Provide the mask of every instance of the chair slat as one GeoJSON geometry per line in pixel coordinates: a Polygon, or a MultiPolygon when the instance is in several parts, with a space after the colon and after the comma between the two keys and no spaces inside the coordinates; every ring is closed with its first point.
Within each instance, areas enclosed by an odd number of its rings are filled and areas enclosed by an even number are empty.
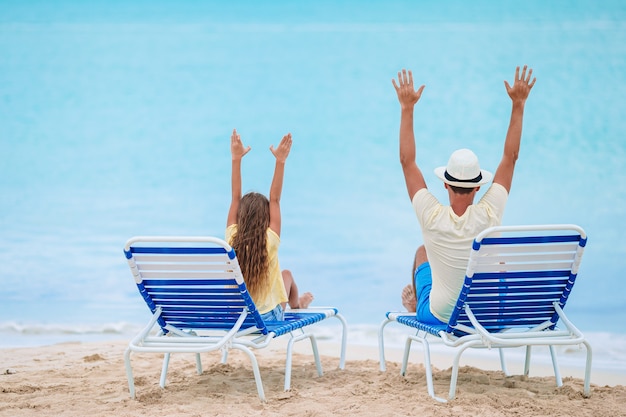
{"type": "Polygon", "coordinates": [[[569,243],[553,244],[548,245],[544,244],[512,245],[513,244],[506,245],[482,244],[481,245],[480,257],[484,256],[503,255],[514,253],[543,253],[548,252],[552,253],[567,252],[575,252],[579,246],[578,240],[569,243]]]}
{"type": "Polygon", "coordinates": [[[140,271],[219,271],[223,273],[227,272],[230,266],[222,263],[210,263],[191,262],[187,263],[141,263],[137,265],[140,271]]]}
{"type": "MultiPolygon", "coordinates": [[[[159,294],[172,294],[199,293],[198,288],[176,285],[178,286],[170,285],[162,285],[160,286],[154,285],[145,286],[149,288],[149,292],[155,296],[159,296],[159,294]]],[[[235,294],[239,295],[240,291],[238,287],[227,284],[219,285],[204,286],[202,294],[222,294],[226,295],[231,294],[235,294]]]]}
{"type": "Polygon", "coordinates": [[[505,264],[499,263],[481,263],[477,264],[475,270],[478,272],[491,272],[514,271],[542,271],[565,270],[571,270],[573,259],[565,261],[557,261],[559,260],[548,262],[547,259],[543,262],[511,261],[505,264]]]}
{"type": "MultiPolygon", "coordinates": [[[[517,280],[513,279],[507,280],[506,286],[507,288],[518,287],[527,287],[531,288],[536,287],[563,286],[567,283],[569,276],[567,277],[547,277],[547,279],[543,279],[542,277],[538,277],[531,280],[526,278],[517,280]]],[[[492,280],[474,280],[472,284],[475,290],[486,288],[501,288],[502,286],[496,278],[492,280]]]]}
{"type": "Polygon", "coordinates": [[[136,263],[148,262],[219,262],[230,262],[230,259],[228,255],[221,253],[210,255],[186,254],[166,255],[168,254],[136,254],[132,256],[136,263]]]}
{"type": "Polygon", "coordinates": [[[191,271],[169,271],[165,272],[153,271],[147,272],[142,272],[143,279],[149,279],[153,278],[158,279],[173,279],[177,278],[184,279],[196,278],[201,279],[215,279],[226,278],[232,275],[232,273],[227,271],[221,271],[211,272],[205,271],[201,272],[191,271]]]}

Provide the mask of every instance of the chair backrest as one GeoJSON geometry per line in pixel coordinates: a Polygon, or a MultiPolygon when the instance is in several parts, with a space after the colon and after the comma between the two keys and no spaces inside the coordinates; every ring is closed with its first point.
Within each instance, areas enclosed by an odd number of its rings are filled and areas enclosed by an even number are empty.
{"type": "Polygon", "coordinates": [[[464,326],[473,327],[465,310],[467,304],[478,321],[488,332],[497,332],[504,329],[537,328],[553,328],[558,320],[554,302],[563,308],[575,282],[587,238],[583,229],[575,225],[541,225],[537,226],[498,226],[486,230],[475,238],[469,261],[463,286],[454,311],[450,319],[447,332],[464,333],[464,326]]]}
{"type": "Polygon", "coordinates": [[[151,236],[131,238],[126,244],[124,252],[139,291],[153,314],[160,306],[162,313],[158,322],[165,333],[167,324],[181,330],[194,329],[215,329],[230,330],[241,316],[242,312],[246,312],[247,316],[241,328],[257,327],[263,334],[268,332],[247,290],[234,250],[223,240],[212,237],[165,237],[151,236]]]}

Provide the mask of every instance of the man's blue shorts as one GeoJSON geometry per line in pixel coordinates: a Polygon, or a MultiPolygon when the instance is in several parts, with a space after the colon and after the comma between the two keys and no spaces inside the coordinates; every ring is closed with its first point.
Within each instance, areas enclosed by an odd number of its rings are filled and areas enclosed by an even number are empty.
{"type": "Polygon", "coordinates": [[[432,286],[432,275],[430,266],[428,262],[426,262],[418,266],[414,276],[417,295],[417,310],[416,315],[418,320],[424,323],[436,325],[444,325],[447,324],[441,321],[433,315],[430,309],[430,294],[432,286]]]}

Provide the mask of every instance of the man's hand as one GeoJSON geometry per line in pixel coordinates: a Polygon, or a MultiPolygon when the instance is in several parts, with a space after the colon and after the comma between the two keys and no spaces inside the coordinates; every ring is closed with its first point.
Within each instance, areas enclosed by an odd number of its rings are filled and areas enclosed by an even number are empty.
{"type": "Polygon", "coordinates": [[[523,68],[521,77],[519,73],[520,67],[516,67],[514,83],[512,87],[509,84],[505,79],[504,83],[506,88],[507,93],[513,102],[519,102],[523,104],[526,100],[530,92],[536,81],[536,78],[533,78],[531,83],[531,78],[533,70],[529,69],[527,74],[527,67],[526,64],[523,68]]]}
{"type": "Polygon", "coordinates": [[[398,84],[396,84],[396,80],[392,78],[392,82],[397,94],[399,102],[400,102],[402,109],[410,109],[417,103],[425,87],[423,84],[416,92],[414,88],[412,73],[409,69],[407,76],[407,72],[404,68],[402,72],[398,72],[398,84]]]}
{"type": "Polygon", "coordinates": [[[285,162],[289,154],[292,143],[292,137],[290,132],[284,136],[276,149],[274,149],[273,145],[270,146],[270,150],[275,157],[277,162],[285,162]]]}
{"type": "Polygon", "coordinates": [[[245,148],[241,140],[240,135],[237,134],[236,129],[234,129],[231,138],[231,150],[232,160],[240,160],[251,150],[250,146],[246,147],[245,148]]]}

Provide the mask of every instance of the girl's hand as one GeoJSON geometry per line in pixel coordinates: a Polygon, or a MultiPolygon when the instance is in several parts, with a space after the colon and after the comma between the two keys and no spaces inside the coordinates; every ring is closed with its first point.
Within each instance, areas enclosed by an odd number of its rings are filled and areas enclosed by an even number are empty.
{"type": "Polygon", "coordinates": [[[289,154],[292,143],[292,138],[291,133],[284,136],[276,149],[274,149],[273,145],[270,146],[270,150],[275,157],[277,162],[285,162],[289,154]]]}
{"type": "Polygon", "coordinates": [[[241,140],[240,135],[237,134],[236,129],[234,129],[231,138],[231,150],[232,160],[240,160],[251,150],[250,146],[246,147],[245,148],[241,140]]]}

